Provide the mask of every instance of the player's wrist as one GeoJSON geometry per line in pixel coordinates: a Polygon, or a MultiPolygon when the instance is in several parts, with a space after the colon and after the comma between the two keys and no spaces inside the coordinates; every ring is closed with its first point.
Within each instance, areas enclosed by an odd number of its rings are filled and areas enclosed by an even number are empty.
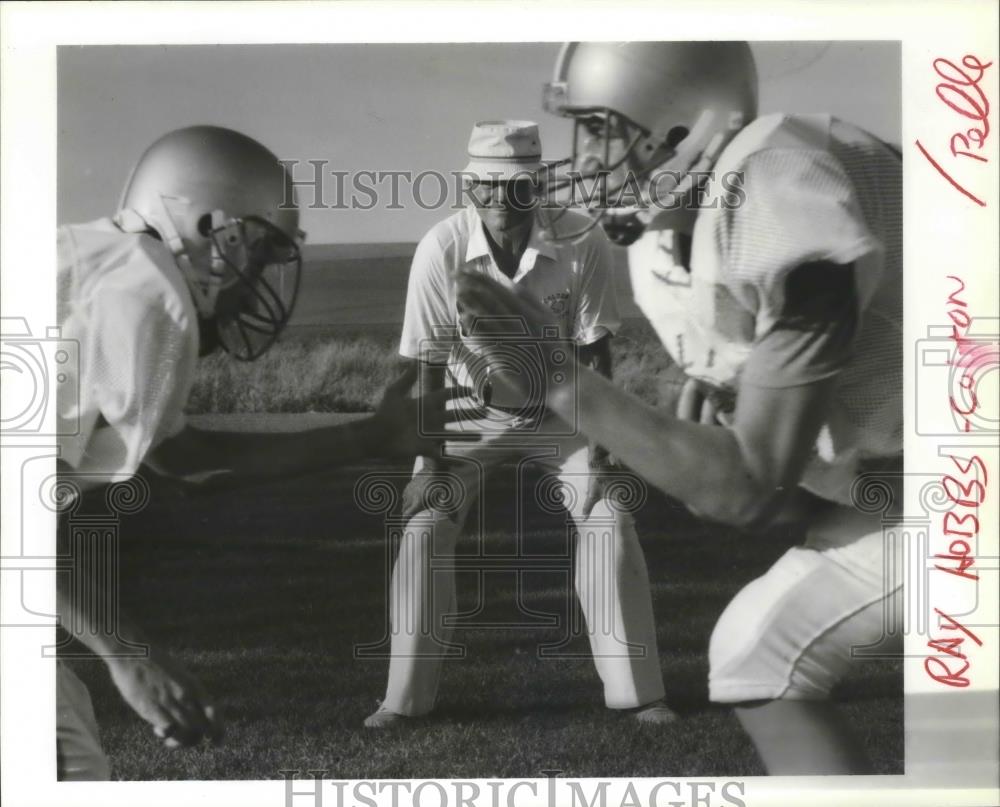
{"type": "MultiPolygon", "coordinates": [[[[575,349],[566,346],[566,342],[554,343],[547,345],[545,370],[550,381],[545,387],[547,409],[557,414],[565,423],[581,426],[581,418],[593,399],[603,397],[604,387],[610,379],[603,373],[586,366],[579,355],[575,355],[575,349]],[[567,355],[571,357],[570,361],[566,361],[567,355]]],[[[592,447],[598,444],[591,443],[592,447]]]]}
{"type": "Polygon", "coordinates": [[[91,635],[90,640],[84,642],[95,655],[104,660],[109,667],[119,666],[126,663],[144,660],[150,658],[153,654],[153,649],[138,630],[126,625],[119,625],[112,634],[102,633],[96,636],[91,635]]]}
{"type": "Polygon", "coordinates": [[[353,439],[358,447],[357,456],[382,456],[391,452],[392,447],[390,444],[391,432],[382,425],[377,413],[358,420],[351,424],[353,439]]]}

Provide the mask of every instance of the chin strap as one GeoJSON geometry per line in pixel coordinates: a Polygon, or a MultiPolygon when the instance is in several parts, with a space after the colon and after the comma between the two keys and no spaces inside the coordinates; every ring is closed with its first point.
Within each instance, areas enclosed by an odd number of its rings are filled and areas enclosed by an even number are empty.
{"type": "Polygon", "coordinates": [[[711,135],[714,114],[707,110],[702,113],[690,134],[680,143],[674,156],[651,172],[645,189],[642,209],[634,212],[644,226],[662,212],[676,209],[685,204],[685,200],[698,183],[706,181],[708,173],[724,149],[744,126],[743,115],[733,114],[727,122],[726,128],[711,135]],[[671,184],[662,183],[665,177],[671,184]]]}
{"type": "MultiPolygon", "coordinates": [[[[225,272],[226,265],[214,239],[211,239],[210,268],[208,279],[195,268],[171,214],[168,202],[186,205],[191,204],[187,198],[159,196],[162,213],[155,221],[149,221],[134,209],[121,209],[115,217],[115,222],[124,232],[142,232],[153,228],[173,254],[175,262],[185,279],[200,317],[207,320],[214,316],[216,302],[225,272]]],[[[211,212],[212,230],[216,230],[225,226],[227,219],[221,209],[211,212]]]]}
{"type": "MultiPolygon", "coordinates": [[[[576,231],[563,235],[556,234],[554,225],[565,211],[561,210],[548,224],[543,233],[547,241],[580,241],[594,227],[607,223],[614,229],[617,220],[622,228],[630,230],[630,237],[617,242],[627,245],[635,240],[653,219],[667,211],[680,208],[697,184],[706,180],[708,173],[724,149],[745,125],[743,114],[732,113],[722,131],[717,130],[715,115],[711,110],[703,110],[687,137],[679,143],[673,155],[650,173],[638,204],[627,207],[605,207],[590,210],[591,222],[576,231]]],[[[663,144],[667,139],[665,135],[653,134],[646,142],[663,144]]]]}

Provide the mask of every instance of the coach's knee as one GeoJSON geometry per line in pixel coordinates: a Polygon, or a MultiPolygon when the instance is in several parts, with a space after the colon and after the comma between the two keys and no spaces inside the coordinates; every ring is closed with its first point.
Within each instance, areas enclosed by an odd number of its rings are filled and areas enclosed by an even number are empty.
{"type": "Polygon", "coordinates": [[[407,523],[402,533],[400,545],[400,554],[405,553],[413,557],[418,557],[428,560],[432,556],[447,556],[453,554],[457,540],[458,528],[453,519],[447,515],[430,510],[425,510],[412,517],[407,523]]]}
{"type": "Polygon", "coordinates": [[[646,573],[644,554],[635,530],[631,514],[621,512],[612,519],[589,519],[578,526],[578,551],[582,560],[611,567],[619,571],[627,570],[646,573]]]}

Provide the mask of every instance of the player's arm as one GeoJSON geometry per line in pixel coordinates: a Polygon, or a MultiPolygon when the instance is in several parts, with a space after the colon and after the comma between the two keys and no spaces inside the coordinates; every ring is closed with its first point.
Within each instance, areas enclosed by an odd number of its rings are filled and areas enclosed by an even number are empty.
{"type": "Polygon", "coordinates": [[[405,456],[433,452],[438,440],[422,435],[436,432],[444,416],[445,397],[443,392],[424,396],[421,402],[409,397],[409,390],[417,376],[417,368],[411,365],[387,390],[379,407],[373,415],[343,424],[287,433],[260,433],[199,429],[187,426],[177,435],[165,441],[147,455],[146,464],[161,475],[186,482],[219,484],[284,477],[313,472],[372,457],[405,456]],[[425,418],[424,429],[419,428],[418,418],[425,418]]]}
{"type": "Polygon", "coordinates": [[[145,464],[161,475],[175,480],[196,483],[225,478],[232,482],[295,475],[334,466],[381,453],[371,429],[371,417],[359,422],[289,433],[256,433],[209,430],[187,426],[179,434],[163,443],[150,453],[145,464]]]}
{"type": "MultiPolygon", "coordinates": [[[[760,525],[780,508],[801,477],[827,413],[836,375],[848,358],[853,337],[853,279],[849,267],[819,264],[805,267],[803,277],[837,278],[828,298],[818,292],[794,296],[798,301],[813,302],[804,312],[791,311],[755,345],[741,381],[731,428],[689,421],[646,405],[589,368],[579,367],[576,390],[558,387],[550,391],[548,405],[570,423],[574,417],[584,433],[608,448],[622,461],[650,482],[705,517],[740,526],[760,525]],[[810,322],[809,311],[818,316],[818,321],[810,322]]],[[[519,295],[481,278],[464,279],[460,294],[464,302],[479,313],[521,315],[543,323],[546,313],[519,295]]]]}
{"type": "MultiPolygon", "coordinates": [[[[127,613],[118,607],[114,633],[108,633],[102,617],[95,614],[90,604],[106,600],[113,592],[96,592],[97,582],[87,574],[78,574],[73,577],[81,586],[72,591],[65,579],[57,583],[57,613],[61,623],[72,636],[105,662],[115,684],[126,703],[141,717],[171,746],[195,744],[205,737],[218,741],[222,735],[222,723],[216,707],[198,680],[147,638],[127,613]]],[[[57,578],[68,578],[64,573],[57,578]]]]}
{"type": "MultiPolygon", "coordinates": [[[[795,492],[827,415],[837,376],[851,358],[857,326],[857,304],[852,267],[823,262],[798,266],[784,280],[783,308],[772,327],[757,340],[742,373],[731,427],[661,415],[658,429],[649,419],[651,414],[628,410],[619,416],[620,441],[629,440],[629,450],[643,465],[634,464],[623,452],[620,457],[641,473],[652,472],[650,480],[703,516],[742,526],[760,525],[775,517],[795,492]],[[651,452],[665,452],[658,464],[651,452]],[[642,435],[652,439],[643,446],[642,435]]],[[[607,396],[586,391],[595,382],[589,377],[581,380],[579,411],[585,432],[593,425],[613,433],[615,424],[608,425],[607,396]]],[[[617,454],[620,447],[609,443],[617,454]]]]}
{"type": "MultiPolygon", "coordinates": [[[[116,608],[113,630],[108,630],[106,604],[118,593],[97,587],[107,585],[107,580],[92,576],[90,569],[74,569],[72,574],[62,573],[56,574],[56,607],[60,626],[93,653],[104,661],[119,692],[132,709],[151,725],[169,746],[196,744],[204,736],[218,741],[222,735],[222,724],[216,707],[199,682],[150,640],[121,605],[116,608]]],[[[71,552],[65,525],[61,524],[57,532],[58,554],[78,564],[82,560],[71,552]]],[[[73,478],[74,469],[62,460],[57,460],[57,472],[62,476],[73,478]]]]}
{"type": "Polygon", "coordinates": [[[564,418],[576,414],[582,430],[612,450],[618,458],[654,485],[705,517],[734,525],[749,526],[760,523],[781,506],[783,497],[798,483],[825,416],[833,380],[824,380],[794,388],[778,390],[751,386],[741,388],[732,429],[682,420],[670,413],[652,408],[592,371],[580,369],[578,402],[563,394],[548,402],[564,418]]]}

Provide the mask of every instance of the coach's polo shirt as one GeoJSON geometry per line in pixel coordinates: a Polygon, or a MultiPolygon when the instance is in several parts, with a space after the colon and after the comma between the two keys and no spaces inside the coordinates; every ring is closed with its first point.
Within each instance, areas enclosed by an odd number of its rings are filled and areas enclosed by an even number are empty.
{"type": "MultiPolygon", "coordinates": [[[[400,348],[400,355],[438,364],[448,364],[456,381],[475,386],[453,348],[459,339],[475,354],[483,352],[485,343],[496,342],[501,331],[511,333],[508,323],[481,323],[475,335],[463,331],[456,300],[455,281],[460,272],[482,273],[502,284],[526,289],[557,316],[560,338],[573,339],[580,346],[591,344],[621,327],[611,265],[610,246],[600,227],[596,227],[575,243],[546,241],[539,217],[552,214],[540,211],[536,217],[525,249],[513,279],[502,274],[491,252],[484,228],[475,207],[471,205],[435,225],[418,244],[411,266],[400,348]]],[[[568,210],[557,220],[560,233],[581,230],[590,218],[568,210]]],[[[496,405],[517,406],[524,402],[493,398],[496,405]]]]}

